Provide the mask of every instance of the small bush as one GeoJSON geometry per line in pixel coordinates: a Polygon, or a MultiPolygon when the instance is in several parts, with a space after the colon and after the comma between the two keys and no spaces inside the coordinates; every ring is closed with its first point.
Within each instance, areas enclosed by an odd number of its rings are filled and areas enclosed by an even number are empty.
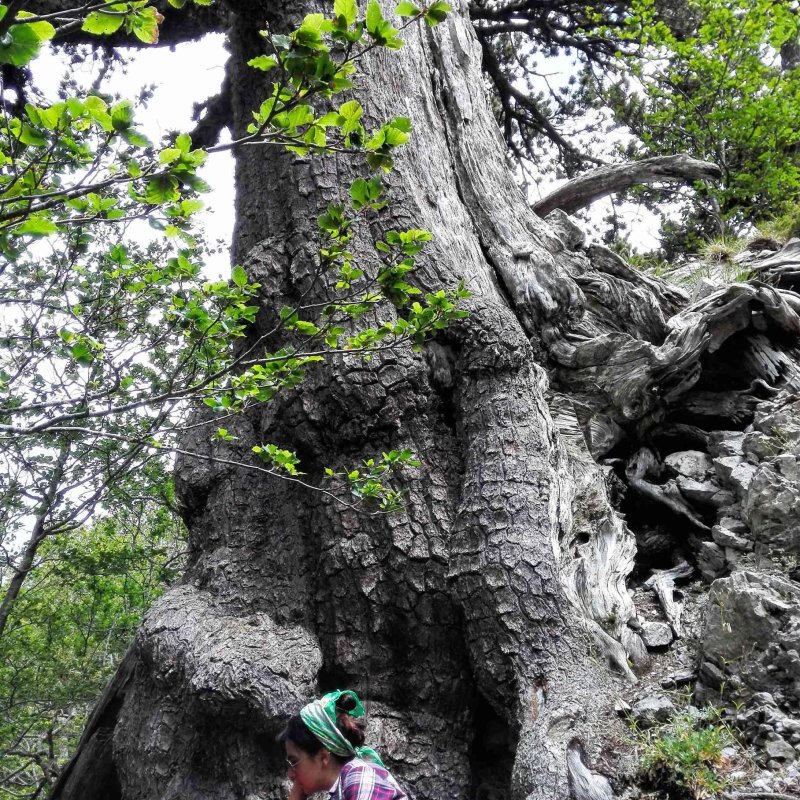
{"type": "Polygon", "coordinates": [[[700,255],[707,261],[714,264],[721,264],[731,262],[735,256],[742,252],[746,246],[746,240],[743,238],[738,238],[734,236],[723,236],[711,240],[703,244],[700,249],[700,255]]]}
{"type": "Polygon", "coordinates": [[[778,216],[760,223],[756,226],[760,236],[767,238],[776,240],[780,242],[784,242],[792,238],[800,236],[800,204],[790,204],[778,216]]]}
{"type": "Polygon", "coordinates": [[[728,764],[722,750],[736,743],[728,726],[720,720],[719,712],[714,709],[708,709],[700,716],[684,713],[676,715],[669,723],[650,730],[636,732],[641,759],[641,768],[648,781],[658,788],[666,791],[670,797],[684,797],[699,800],[718,796],[731,783],[724,773],[728,764]]]}

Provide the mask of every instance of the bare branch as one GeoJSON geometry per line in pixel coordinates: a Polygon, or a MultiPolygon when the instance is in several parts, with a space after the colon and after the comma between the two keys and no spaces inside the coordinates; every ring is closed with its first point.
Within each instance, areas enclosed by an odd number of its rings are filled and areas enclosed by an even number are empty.
{"type": "Polygon", "coordinates": [[[701,161],[684,154],[665,157],[656,157],[639,161],[603,167],[584,174],[570,181],[534,205],[533,209],[541,218],[557,208],[570,214],[587,206],[606,196],[624,191],[636,185],[663,182],[689,182],[720,179],[722,173],[719,167],[713,163],[701,161]]]}

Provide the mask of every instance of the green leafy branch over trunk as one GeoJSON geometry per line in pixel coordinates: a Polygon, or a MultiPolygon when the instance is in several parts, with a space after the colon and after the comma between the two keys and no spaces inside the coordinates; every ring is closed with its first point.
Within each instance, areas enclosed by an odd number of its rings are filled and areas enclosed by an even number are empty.
{"type": "MultiPolygon", "coordinates": [[[[3,545],[13,553],[33,513],[37,521],[18,554],[8,557],[0,617],[0,637],[45,539],[79,529],[111,495],[134,481],[159,483],[171,454],[177,453],[189,403],[204,402],[219,413],[209,424],[209,438],[228,439],[227,418],[298,384],[313,365],[332,355],[365,358],[377,351],[422,342],[464,314],[457,305],[468,294],[463,286],[421,295],[411,279],[417,255],[431,235],[419,230],[386,231],[370,264],[357,264],[347,246],[356,228],[378,221],[390,200],[379,176],[392,169],[394,152],[410,140],[411,121],[396,117],[368,131],[358,101],[336,102],[336,96],[351,88],[358,61],[371,49],[402,47],[401,30],[414,23],[438,24],[450,8],[442,1],[419,7],[405,1],[396,10],[404,22],[395,28],[372,0],[361,18],[355,2],[335,2],[332,18],[313,13],[288,35],[264,30],[264,55],[251,60],[252,69],[265,74],[265,96],[244,139],[207,150],[194,148],[189,134],[180,134],[158,147],[140,132],[135,105],[89,92],[51,104],[27,103],[17,111],[8,102],[0,119],[0,300],[0,439],[3,545]],[[364,172],[320,218],[318,286],[324,286],[325,301],[283,309],[274,328],[241,346],[255,318],[259,288],[238,265],[229,280],[208,281],[203,274],[203,245],[196,221],[207,186],[197,173],[211,152],[242,146],[277,146],[302,156],[344,152],[364,164],[364,172]],[[148,245],[137,244],[136,227],[146,221],[161,237],[148,245]],[[271,352],[266,345],[279,331],[290,333],[292,345],[271,352]],[[384,306],[396,308],[395,321],[369,325],[384,306]]],[[[8,28],[0,60],[18,67],[36,58],[42,43],[79,23],[84,31],[103,36],[125,30],[144,42],[156,42],[161,15],[145,1],[82,6],[74,15],[30,16],[4,5],[8,28]]],[[[353,469],[332,473],[329,492],[340,502],[385,511],[397,508],[402,493],[381,481],[414,459],[392,451],[368,468],[369,481],[351,477],[353,469]]],[[[243,466],[300,481],[297,456],[264,443],[243,466]]]]}

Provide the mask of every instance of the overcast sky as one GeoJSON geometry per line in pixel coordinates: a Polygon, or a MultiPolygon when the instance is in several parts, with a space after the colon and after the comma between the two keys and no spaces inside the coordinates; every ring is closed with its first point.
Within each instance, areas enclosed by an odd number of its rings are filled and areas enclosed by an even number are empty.
{"type": "MultiPolygon", "coordinates": [[[[137,111],[136,118],[145,134],[157,144],[168,131],[190,131],[193,126],[191,119],[193,104],[217,93],[222,82],[227,54],[223,47],[224,35],[215,33],[197,42],[184,43],[174,48],[153,47],[127,52],[131,61],[125,72],[117,68],[101,87],[103,92],[120,95],[124,99],[134,100],[143,86],[154,85],[155,92],[146,109],[137,111]]],[[[207,207],[199,220],[209,242],[221,239],[230,244],[233,221],[233,158],[229,152],[210,155],[200,174],[211,185],[213,192],[201,196],[207,207]]],[[[34,61],[35,83],[54,101],[59,84],[68,67],[63,59],[51,51],[34,61]]],[[[70,73],[86,88],[96,79],[97,65],[88,62],[69,66],[70,73]]],[[[230,268],[227,251],[207,258],[209,277],[228,276],[230,268]]]]}

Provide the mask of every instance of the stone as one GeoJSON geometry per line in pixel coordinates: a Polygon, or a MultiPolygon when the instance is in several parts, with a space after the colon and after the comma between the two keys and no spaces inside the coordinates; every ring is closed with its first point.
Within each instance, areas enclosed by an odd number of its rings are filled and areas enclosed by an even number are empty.
{"type": "Polygon", "coordinates": [[[725,284],[720,280],[714,280],[708,277],[702,277],[696,282],[692,288],[692,302],[696,302],[712,294],[725,284]]]}
{"type": "Polygon", "coordinates": [[[715,525],[712,529],[712,537],[715,543],[719,546],[747,552],[753,550],[753,542],[745,537],[726,528],[720,525],[715,525]]]}
{"type": "Polygon", "coordinates": [[[741,457],[743,453],[743,441],[745,437],[745,433],[740,431],[715,431],[710,433],[708,441],[709,447],[709,451],[712,457],[717,457],[736,456],[741,457]]]}
{"type": "Polygon", "coordinates": [[[765,751],[771,758],[786,761],[792,761],[797,757],[795,749],[791,744],[785,741],[782,737],[781,737],[767,743],[765,747],[765,751]]]}
{"type": "Polygon", "coordinates": [[[726,516],[722,516],[719,520],[718,524],[719,526],[737,534],[744,534],[748,532],[747,526],[739,517],[726,516]]]}
{"type": "Polygon", "coordinates": [[[729,694],[735,699],[754,702],[759,708],[760,722],[780,719],[785,713],[797,718],[800,707],[800,586],[780,576],[743,570],[714,582],[710,590],[705,612],[705,624],[702,641],[702,662],[700,682],[718,693],[721,676],[729,694]]]}
{"type": "Polygon", "coordinates": [[[661,695],[651,695],[637,702],[633,705],[631,715],[640,728],[650,728],[662,723],[666,722],[671,718],[675,711],[675,707],[671,700],[665,696],[661,695]]]}
{"type": "Polygon", "coordinates": [[[743,459],[739,456],[722,456],[714,458],[713,461],[717,475],[722,482],[728,482],[733,471],[739,464],[743,463],[743,459]]]}
{"type": "Polygon", "coordinates": [[[785,554],[800,554],[800,458],[790,454],[785,454],[761,464],[750,485],[743,507],[743,516],[751,530],[754,541],[770,552],[785,554]]]}
{"type": "Polygon", "coordinates": [[[695,481],[702,482],[708,477],[714,474],[714,463],[709,455],[701,451],[689,450],[675,452],[665,456],[664,465],[670,474],[676,476],[683,476],[695,481]]]}
{"type": "Polygon", "coordinates": [[[703,577],[708,581],[712,581],[724,574],[726,567],[726,560],[724,552],[718,545],[713,542],[709,542],[703,541],[700,545],[697,555],[697,565],[703,577]]]}
{"type": "Polygon", "coordinates": [[[646,621],[641,624],[641,629],[640,633],[643,641],[648,649],[657,649],[669,646],[673,640],[673,633],[669,624],[661,622],[654,622],[646,621]]]}
{"type": "Polygon", "coordinates": [[[739,498],[742,499],[746,496],[752,480],[757,471],[757,467],[742,460],[731,472],[728,482],[734,490],[739,498]]]}
{"type": "MultiPolygon", "coordinates": [[[[676,480],[678,487],[685,498],[691,502],[706,505],[712,504],[715,497],[720,494],[721,490],[718,484],[712,481],[700,481],[683,476],[678,476],[676,480]]],[[[728,500],[727,496],[718,499],[718,505],[725,505],[728,500]]]]}
{"type": "Polygon", "coordinates": [[[737,498],[733,492],[727,489],[719,489],[708,501],[709,505],[719,510],[727,507],[735,503],[737,498]]]}

